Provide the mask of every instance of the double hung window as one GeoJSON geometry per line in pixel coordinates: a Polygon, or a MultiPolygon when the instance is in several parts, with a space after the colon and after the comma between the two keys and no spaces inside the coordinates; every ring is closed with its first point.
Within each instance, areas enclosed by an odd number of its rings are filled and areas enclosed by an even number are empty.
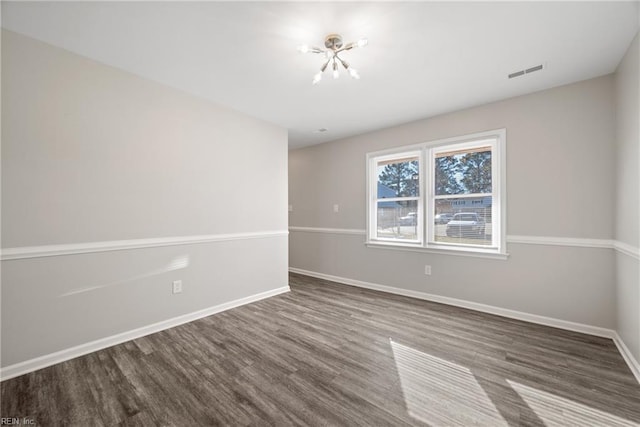
{"type": "Polygon", "coordinates": [[[505,255],[505,139],[506,133],[503,129],[367,154],[368,188],[368,220],[367,239],[369,244],[439,251],[453,251],[459,254],[463,252],[505,255]]]}

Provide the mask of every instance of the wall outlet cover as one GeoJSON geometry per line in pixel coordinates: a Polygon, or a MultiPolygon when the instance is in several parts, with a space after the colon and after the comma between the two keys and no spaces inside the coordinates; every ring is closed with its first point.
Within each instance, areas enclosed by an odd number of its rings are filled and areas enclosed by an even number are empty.
{"type": "Polygon", "coordinates": [[[173,281],[172,289],[173,293],[174,294],[181,293],[182,291],[182,281],[180,280],[175,280],[177,281],[173,281]]]}

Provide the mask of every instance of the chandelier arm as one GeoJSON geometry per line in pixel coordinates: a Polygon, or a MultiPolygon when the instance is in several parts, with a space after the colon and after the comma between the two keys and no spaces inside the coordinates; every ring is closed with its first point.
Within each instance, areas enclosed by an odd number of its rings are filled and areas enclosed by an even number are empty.
{"type": "Polygon", "coordinates": [[[332,58],[329,58],[323,65],[320,70],[322,72],[324,72],[331,61],[332,58]]]}
{"type": "Polygon", "coordinates": [[[353,42],[348,43],[346,44],[336,51],[337,53],[343,51],[366,46],[368,44],[368,40],[366,39],[360,39],[360,40],[353,42]]]}
{"type": "Polygon", "coordinates": [[[338,58],[338,59],[342,65],[345,69],[346,70],[350,69],[349,68],[349,64],[337,55],[334,57],[338,58]]]}
{"type": "Polygon", "coordinates": [[[339,77],[338,66],[338,61],[336,60],[336,56],[334,56],[333,59],[333,78],[336,79],[339,77]]]}
{"type": "Polygon", "coordinates": [[[342,52],[343,51],[350,50],[359,46],[357,44],[356,42],[352,42],[345,45],[336,51],[336,53],[342,52]]]}

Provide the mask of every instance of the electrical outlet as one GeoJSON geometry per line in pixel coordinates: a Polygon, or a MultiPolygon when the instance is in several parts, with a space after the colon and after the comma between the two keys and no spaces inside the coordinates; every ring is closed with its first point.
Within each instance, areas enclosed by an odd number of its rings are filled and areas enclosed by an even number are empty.
{"type": "Polygon", "coordinates": [[[173,281],[173,287],[172,285],[173,294],[181,293],[182,291],[182,280],[175,280],[177,281],[173,281]]]}
{"type": "Polygon", "coordinates": [[[291,205],[288,205],[288,210],[289,212],[293,212],[293,205],[289,204],[291,205]]]}
{"type": "Polygon", "coordinates": [[[425,265],[424,274],[427,275],[431,275],[431,266],[429,265],[425,265]]]}
{"type": "Polygon", "coordinates": [[[334,213],[338,213],[339,211],[339,206],[338,204],[334,204],[333,207],[333,211],[334,213]]]}

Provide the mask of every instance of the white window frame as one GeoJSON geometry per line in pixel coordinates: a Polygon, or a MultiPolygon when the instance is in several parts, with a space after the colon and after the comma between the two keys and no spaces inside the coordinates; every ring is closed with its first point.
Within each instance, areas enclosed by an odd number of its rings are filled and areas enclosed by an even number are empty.
{"type": "MultiPolygon", "coordinates": [[[[368,247],[458,255],[504,259],[508,257],[506,241],[506,129],[492,130],[379,151],[367,153],[366,157],[367,181],[367,236],[366,243],[368,247]],[[434,178],[435,174],[435,156],[438,152],[476,147],[477,146],[492,146],[492,236],[496,236],[492,246],[434,242],[434,206],[436,198],[434,178]],[[379,238],[377,236],[377,162],[415,155],[419,152],[419,196],[417,218],[418,237],[415,241],[379,238]]],[[[472,195],[459,195],[450,197],[472,197],[472,195]]]]}
{"type": "Polygon", "coordinates": [[[377,242],[398,243],[419,247],[423,245],[424,231],[424,202],[425,198],[424,191],[424,160],[422,150],[404,150],[398,153],[394,153],[387,155],[379,155],[371,158],[367,170],[372,169],[374,176],[377,176],[377,164],[382,161],[415,157],[418,159],[419,171],[419,193],[418,197],[402,197],[378,199],[377,194],[377,179],[370,180],[370,185],[369,192],[373,199],[372,204],[376,205],[376,209],[371,209],[371,214],[368,218],[372,225],[372,239],[377,242]],[[417,200],[417,213],[416,217],[417,233],[415,240],[387,238],[377,236],[377,205],[379,201],[390,202],[403,200],[417,200]]]}

